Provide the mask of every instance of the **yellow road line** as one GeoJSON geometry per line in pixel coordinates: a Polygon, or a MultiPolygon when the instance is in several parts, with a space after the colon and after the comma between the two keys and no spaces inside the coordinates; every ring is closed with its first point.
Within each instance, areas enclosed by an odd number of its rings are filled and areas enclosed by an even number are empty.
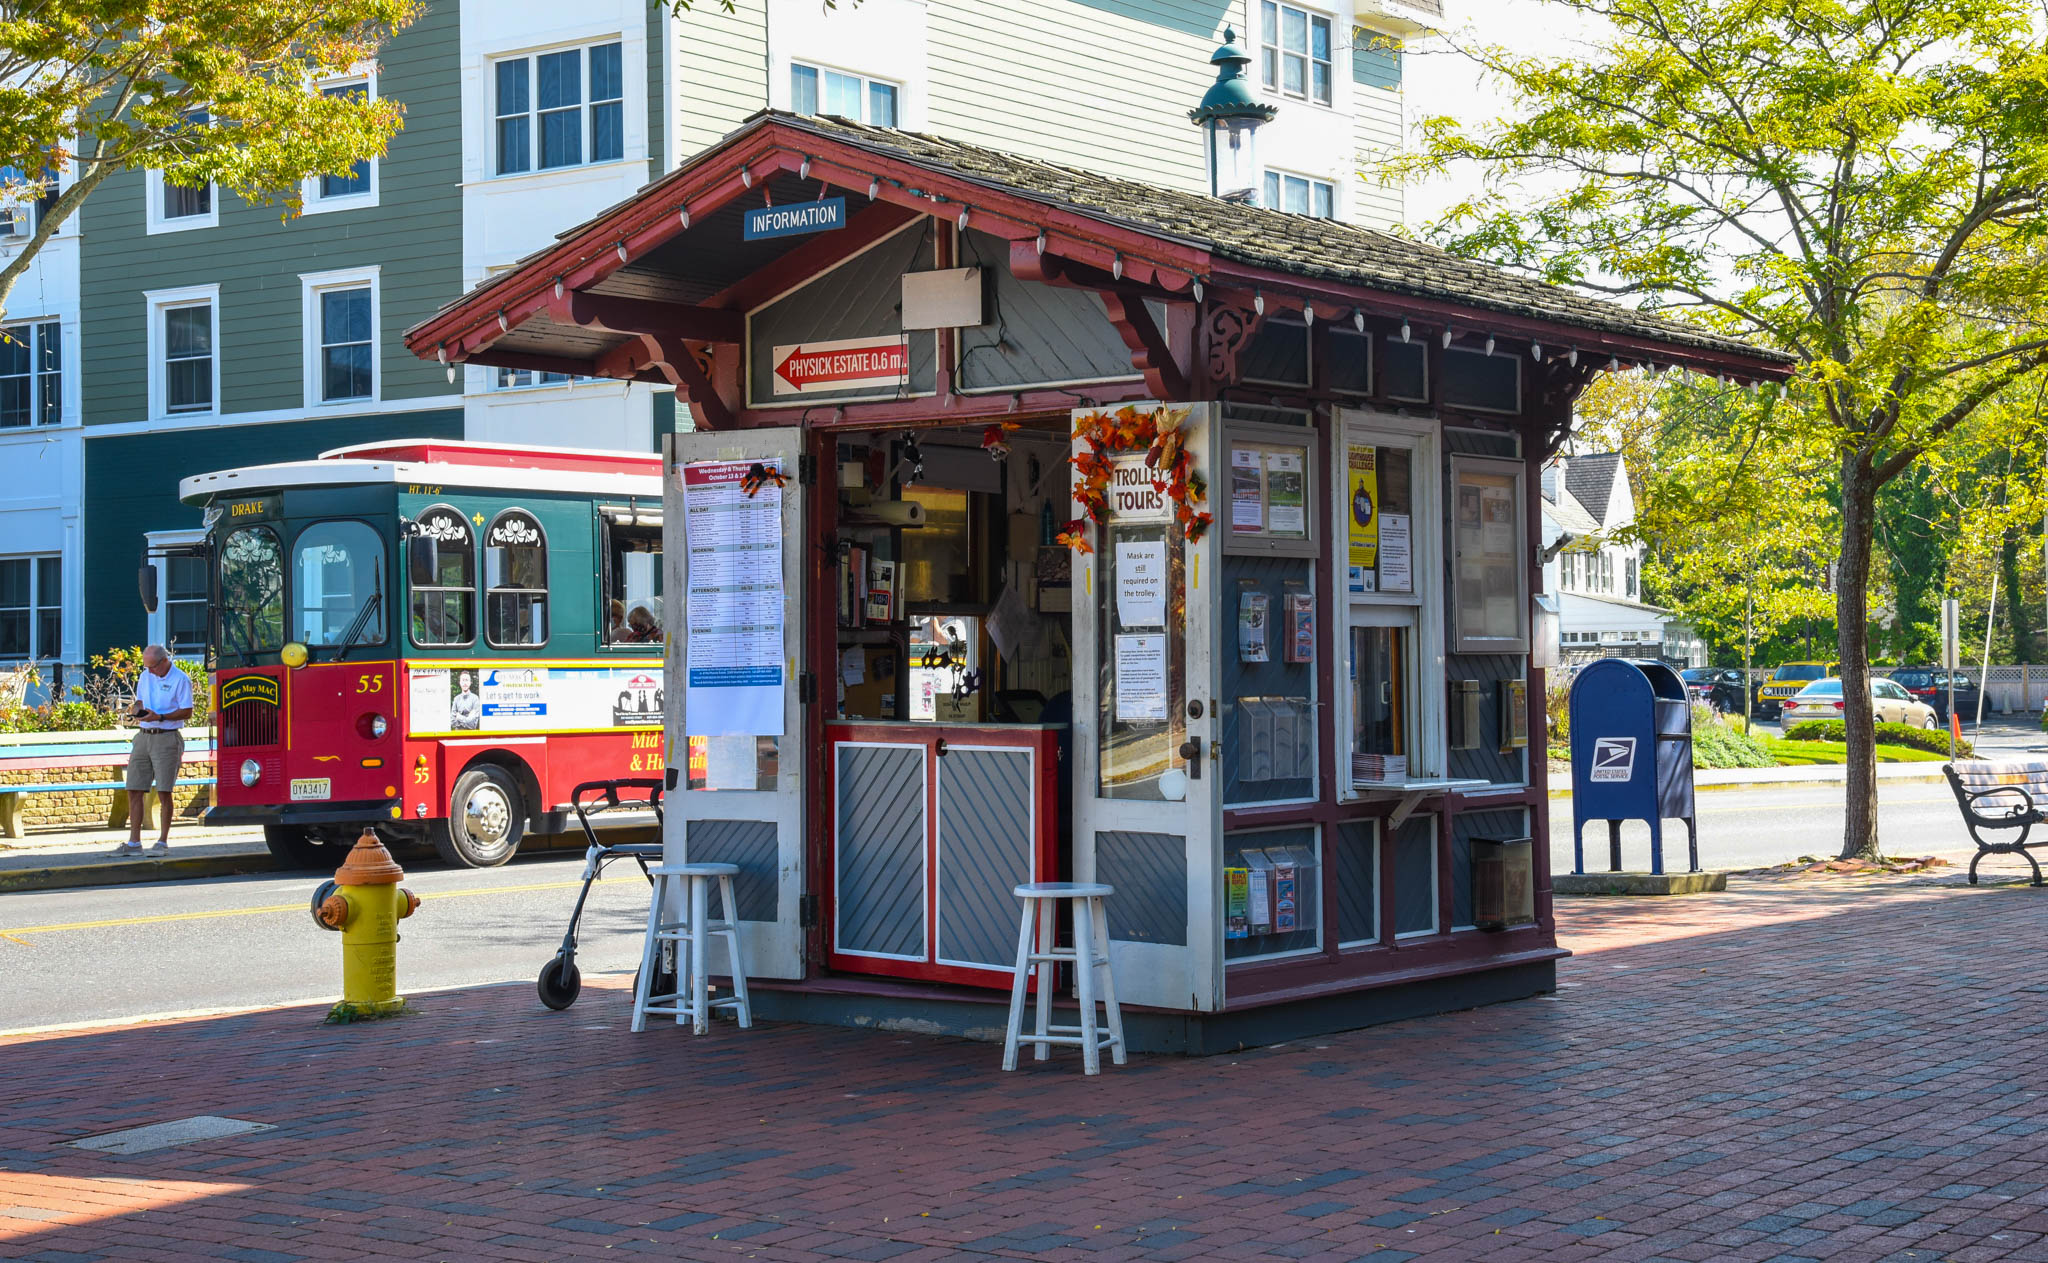
{"type": "MultiPolygon", "coordinates": [[[[270,914],[284,912],[304,912],[310,907],[308,900],[290,904],[178,913],[10,928],[0,931],[0,938],[81,930],[270,914]]],[[[478,888],[423,893],[423,900],[432,901],[464,897],[544,890],[575,888],[583,883],[575,881],[478,888]]]]}

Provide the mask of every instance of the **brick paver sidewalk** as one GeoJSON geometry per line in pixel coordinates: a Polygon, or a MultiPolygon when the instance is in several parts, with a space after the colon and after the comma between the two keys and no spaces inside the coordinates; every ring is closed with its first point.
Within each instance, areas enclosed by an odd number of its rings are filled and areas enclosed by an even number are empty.
{"type": "Polygon", "coordinates": [[[546,1013],[523,986],[426,996],[424,1016],[380,1026],[324,1029],[308,1008],[0,1042],[0,1257],[59,1259],[554,1259],[630,1251],[683,1259],[1036,1259],[1950,1260],[2047,1259],[2048,986],[2030,962],[2048,924],[2048,891],[1905,884],[1745,883],[1728,898],[1567,903],[1564,939],[1578,950],[1551,997],[1207,1061],[1147,1057],[1088,1081],[1069,1057],[1004,1076],[992,1046],[906,1035],[780,1026],[694,1039],[672,1028],[628,1035],[622,991],[591,987],[572,1011],[546,1013]],[[276,1130],[123,1158],[65,1147],[81,1136],[207,1113],[273,1124],[276,1130]]]}

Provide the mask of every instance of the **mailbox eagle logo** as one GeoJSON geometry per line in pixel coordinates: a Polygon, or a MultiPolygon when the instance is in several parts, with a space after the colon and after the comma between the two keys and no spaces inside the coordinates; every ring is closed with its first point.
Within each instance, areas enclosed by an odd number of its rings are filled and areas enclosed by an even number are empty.
{"type": "Polygon", "coordinates": [[[1592,782],[1625,782],[1631,779],[1637,739],[1633,737],[1602,737],[1595,740],[1592,765],[1589,777],[1592,782]]]}

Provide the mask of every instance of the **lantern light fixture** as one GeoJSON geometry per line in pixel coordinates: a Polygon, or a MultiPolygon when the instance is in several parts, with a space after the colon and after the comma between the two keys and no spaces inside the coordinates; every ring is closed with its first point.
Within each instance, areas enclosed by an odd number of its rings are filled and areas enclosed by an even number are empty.
{"type": "Polygon", "coordinates": [[[1187,115],[1204,133],[1212,197],[1255,206],[1259,204],[1259,187],[1264,177],[1256,153],[1257,131],[1276,116],[1278,107],[1258,101],[1245,71],[1253,59],[1239,46],[1234,28],[1226,27],[1224,41],[1208,59],[1218,73],[1197,107],[1187,115]]]}

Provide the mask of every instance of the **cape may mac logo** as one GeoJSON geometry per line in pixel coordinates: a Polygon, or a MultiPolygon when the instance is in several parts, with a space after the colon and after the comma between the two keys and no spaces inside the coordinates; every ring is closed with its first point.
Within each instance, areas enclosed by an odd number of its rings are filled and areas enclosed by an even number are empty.
{"type": "Polygon", "coordinates": [[[244,701],[253,701],[275,707],[279,705],[279,682],[275,678],[261,675],[246,675],[232,678],[221,686],[219,705],[223,710],[244,701]]]}
{"type": "Polygon", "coordinates": [[[1625,782],[1631,779],[1637,739],[1633,737],[1604,738],[1595,739],[1592,767],[1588,779],[1594,782],[1625,782]]]}
{"type": "Polygon", "coordinates": [[[658,676],[652,673],[639,673],[625,679],[613,705],[613,722],[615,726],[652,726],[662,724],[663,694],[658,676]]]}

